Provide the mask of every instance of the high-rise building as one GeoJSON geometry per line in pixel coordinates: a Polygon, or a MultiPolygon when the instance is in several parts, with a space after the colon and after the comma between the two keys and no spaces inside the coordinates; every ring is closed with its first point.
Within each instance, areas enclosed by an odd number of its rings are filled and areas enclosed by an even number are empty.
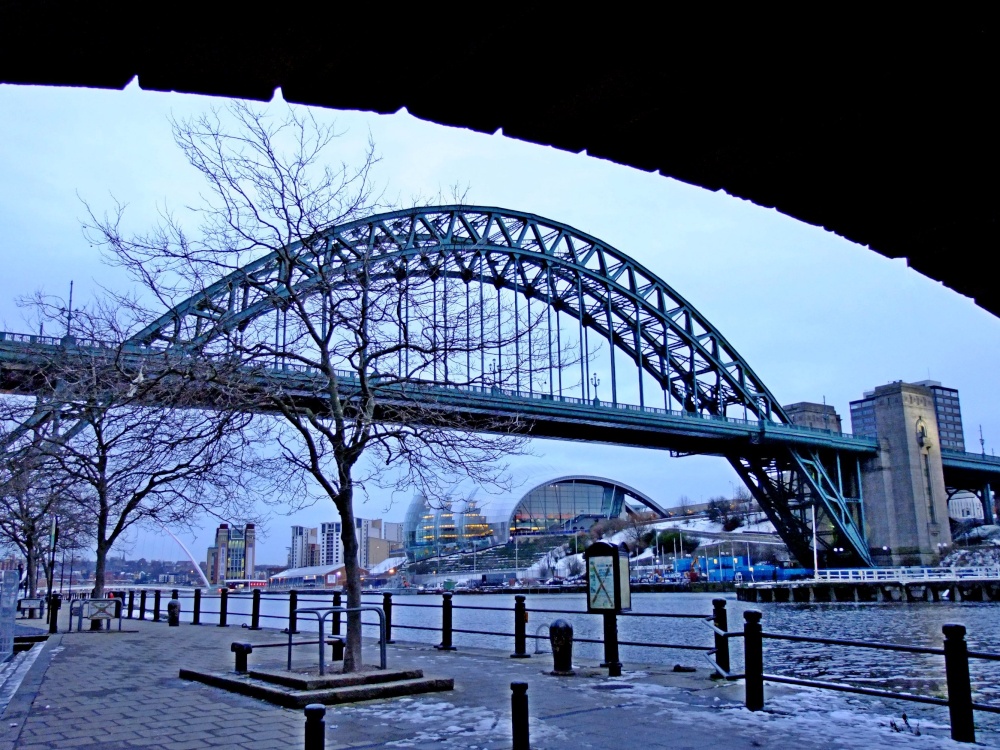
{"type": "Polygon", "coordinates": [[[317,544],[317,530],[313,528],[308,528],[301,526],[292,526],[292,537],[289,551],[288,564],[290,568],[298,568],[312,565],[312,546],[317,544]]]}
{"type": "Polygon", "coordinates": [[[247,524],[242,528],[230,528],[228,524],[224,523],[218,527],[214,546],[208,549],[207,562],[208,577],[211,584],[221,584],[231,580],[252,578],[255,570],[255,524],[247,524]]]}
{"type": "Polygon", "coordinates": [[[321,550],[321,560],[319,564],[332,566],[342,564],[344,559],[341,537],[341,522],[328,522],[321,524],[320,542],[321,550]]]}

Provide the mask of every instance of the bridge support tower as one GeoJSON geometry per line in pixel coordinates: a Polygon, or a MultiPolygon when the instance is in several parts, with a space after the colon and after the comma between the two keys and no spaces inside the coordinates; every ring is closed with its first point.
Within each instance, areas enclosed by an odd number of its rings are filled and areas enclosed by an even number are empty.
{"type": "Polygon", "coordinates": [[[948,513],[948,500],[942,462],[941,445],[932,392],[923,386],[898,382],[876,388],[869,402],[873,407],[879,452],[862,464],[862,489],[868,540],[875,563],[886,566],[913,565],[935,565],[951,548],[952,541],[948,513]]]}

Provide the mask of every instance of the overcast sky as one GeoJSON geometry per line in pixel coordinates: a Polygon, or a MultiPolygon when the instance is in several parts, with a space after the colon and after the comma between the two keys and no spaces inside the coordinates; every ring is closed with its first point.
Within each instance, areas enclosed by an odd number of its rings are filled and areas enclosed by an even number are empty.
{"type": "MultiPolygon", "coordinates": [[[[993,394],[1000,356],[1000,322],[964,297],[891,260],[824,230],[732,197],[586,156],[423,122],[403,112],[390,116],[316,110],[318,118],[335,118],[344,130],[336,156],[351,161],[371,133],[382,159],[375,176],[390,198],[402,206],[467,186],[466,202],[530,211],[593,234],[646,265],[697,307],[744,357],[782,403],[823,400],[837,408],[849,430],[848,402],[874,387],[894,380],[934,379],[960,390],[967,449],[978,451],[980,424],[988,452],[1000,444],[1000,406],[993,394]]],[[[29,332],[15,298],[38,290],[65,296],[73,279],[77,303],[84,303],[103,285],[122,290],[130,282],[105,264],[81,234],[82,197],[99,210],[110,205],[112,195],[129,204],[128,223],[137,229],[151,225],[158,205],[181,211],[198,200],[200,180],[172,143],[168,115],[187,116],[222,102],[205,97],[143,92],[135,84],[119,92],[0,85],[0,330],[29,332]]],[[[667,453],[569,442],[535,441],[532,457],[515,461],[519,474],[539,480],[564,474],[601,474],[631,484],[669,507],[683,494],[695,501],[730,492],[737,478],[722,458],[698,457],[671,459],[667,453]]],[[[258,563],[284,563],[291,524],[313,525],[336,518],[333,506],[321,504],[292,516],[272,515],[258,549],[258,563]]],[[[138,536],[124,552],[129,557],[181,559],[182,553],[160,533],[138,536]]],[[[376,490],[357,515],[401,520],[407,501],[376,490]]],[[[198,560],[203,558],[217,521],[209,518],[198,532],[181,535],[198,560]]]]}

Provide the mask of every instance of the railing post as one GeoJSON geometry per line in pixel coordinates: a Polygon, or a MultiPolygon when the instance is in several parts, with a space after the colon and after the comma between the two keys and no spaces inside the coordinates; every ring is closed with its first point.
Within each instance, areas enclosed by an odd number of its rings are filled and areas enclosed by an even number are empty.
{"type": "Polygon", "coordinates": [[[306,714],[304,745],[305,750],[325,750],[325,720],[326,706],[322,704],[310,704],[305,707],[305,716],[306,714]]]}
{"type": "Polygon", "coordinates": [[[452,643],[452,599],[453,595],[450,591],[443,594],[442,609],[442,640],[440,645],[435,647],[439,650],[456,650],[452,643]]]}
{"type": "Polygon", "coordinates": [[[127,619],[133,619],[134,608],[135,602],[135,591],[131,589],[128,593],[128,600],[127,619]]]}
{"type": "Polygon", "coordinates": [[[386,643],[390,644],[394,643],[392,636],[392,592],[383,592],[383,611],[385,616],[386,638],[386,643]]]}
{"type": "Polygon", "coordinates": [[[952,739],[959,742],[975,743],[975,731],[968,660],[968,651],[965,639],[966,628],[959,624],[947,624],[943,626],[946,675],[952,739]]]}
{"type": "Polygon", "coordinates": [[[745,705],[750,711],[758,711],[763,709],[764,705],[763,673],[763,644],[761,620],[763,614],[757,610],[746,610],[744,616],[745,705]]]}
{"type": "Polygon", "coordinates": [[[526,597],[523,595],[515,595],[514,618],[514,636],[515,640],[514,653],[510,654],[511,658],[529,658],[530,654],[526,650],[526,625],[528,617],[526,606],[526,597]]]}
{"type": "Polygon", "coordinates": [[[530,750],[528,715],[528,701],[527,694],[528,684],[524,682],[511,682],[510,686],[512,693],[511,697],[513,750],[530,750]]]}
{"type": "Polygon", "coordinates": [[[227,621],[228,615],[228,596],[229,592],[228,587],[225,587],[220,590],[220,607],[218,627],[228,627],[227,621]]]}
{"type": "MultiPolygon", "coordinates": [[[[341,619],[339,611],[332,613],[331,635],[336,636],[341,636],[341,619]]],[[[342,591],[334,591],[332,598],[332,607],[342,607],[342,591]]]]}
{"type": "MultiPolygon", "coordinates": [[[[724,673],[730,673],[730,660],[729,639],[716,633],[715,636],[715,651],[716,663],[724,673]]],[[[713,599],[713,620],[716,628],[728,633],[728,622],[726,606],[726,599],[713,599]]],[[[726,674],[719,675],[725,678],[726,674]]]]}
{"type": "Polygon", "coordinates": [[[289,602],[288,625],[286,632],[290,635],[298,634],[297,625],[297,616],[295,612],[298,606],[297,599],[297,591],[293,589],[289,591],[289,602]]]}
{"type": "Polygon", "coordinates": [[[153,622],[160,622],[160,616],[161,591],[158,589],[154,591],[153,618],[153,622]]]}
{"type": "Polygon", "coordinates": [[[140,593],[139,620],[144,620],[145,616],[146,607],[147,599],[147,590],[143,589],[140,593]]]}
{"type": "Polygon", "coordinates": [[[604,643],[604,662],[600,666],[608,668],[610,677],[622,676],[622,664],[620,663],[617,624],[617,612],[604,612],[603,617],[604,643]]]}
{"type": "Polygon", "coordinates": [[[261,594],[260,589],[254,589],[252,593],[252,606],[250,630],[260,630],[260,616],[261,594]]]}
{"type": "Polygon", "coordinates": [[[194,597],[192,619],[192,625],[200,625],[202,593],[200,587],[194,590],[194,597]]]}

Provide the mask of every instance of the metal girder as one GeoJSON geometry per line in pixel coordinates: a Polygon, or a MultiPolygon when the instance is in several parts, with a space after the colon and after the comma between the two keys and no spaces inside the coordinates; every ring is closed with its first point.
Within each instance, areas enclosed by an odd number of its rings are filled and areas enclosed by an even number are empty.
{"type": "MultiPolygon", "coordinates": [[[[684,411],[706,417],[752,417],[759,421],[762,441],[768,427],[787,429],[791,421],[758,376],[715,327],[668,284],[633,259],[595,237],[533,214],[491,207],[447,205],[390,212],[334,226],[252,261],[172,309],[131,339],[130,345],[198,352],[258,319],[278,311],[292,289],[307,293],[330,283],[332,268],[345,278],[363,268],[383,277],[449,279],[507,290],[579,321],[581,334],[588,328],[609,343],[614,390],[615,350],[637,366],[641,407],[644,372],[684,411]]],[[[798,448],[776,430],[759,449],[767,452],[727,456],[798,558],[807,549],[811,530],[802,518],[802,508],[814,504],[841,544],[849,545],[863,564],[870,564],[858,501],[845,497],[840,482],[832,479],[819,452],[798,448]]],[[[826,449],[836,459],[838,447],[826,449]]]]}
{"type": "MultiPolygon", "coordinates": [[[[445,274],[469,282],[470,259],[484,257],[488,284],[532,295],[573,315],[583,312],[583,322],[653,377],[678,403],[700,412],[723,415],[733,407],[748,415],[778,423],[789,422],[777,401],[725,338],[695,308],[655,274],[606,243],[571,227],[527,213],[489,207],[442,206],[387,213],[335,226],[307,240],[261,258],[232,273],[162,316],[135,337],[136,342],[197,348],[245,321],[272,311],[283,294],[277,271],[289,272],[281,263],[291,262],[290,283],[309,285],[320,272],[299,260],[304,245],[325,251],[325,262],[339,262],[347,266],[370,262],[403,268],[405,273],[428,273],[428,257],[455,258],[457,266],[445,274]]],[[[442,262],[429,264],[441,269],[442,262]]]]}

